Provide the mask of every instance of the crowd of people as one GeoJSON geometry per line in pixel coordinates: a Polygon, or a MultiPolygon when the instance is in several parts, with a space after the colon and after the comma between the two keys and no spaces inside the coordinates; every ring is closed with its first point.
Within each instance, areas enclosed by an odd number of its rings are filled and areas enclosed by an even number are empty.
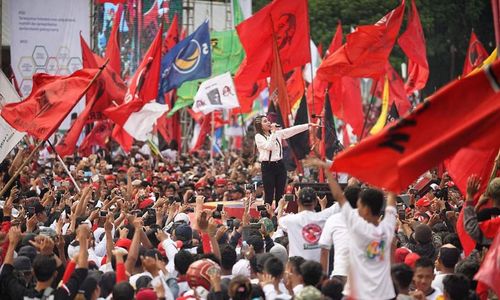
{"type": "Polygon", "coordinates": [[[236,152],[226,153],[211,163],[208,153],[201,152],[194,155],[173,154],[166,158],[152,155],[147,145],[134,146],[130,154],[101,150],[87,157],[69,156],[60,161],[49,148],[40,151],[23,169],[10,187],[5,186],[27,159],[29,149],[18,147],[0,166],[0,188],[4,192],[1,204],[0,261],[0,299],[111,299],[115,300],[184,299],[430,299],[485,299],[495,294],[474,279],[486,252],[497,232],[500,206],[500,178],[493,178],[475,206],[473,200],[479,192],[479,179],[471,173],[466,195],[462,195],[446,173],[439,178],[430,171],[419,178],[430,182],[419,190],[410,187],[403,196],[379,190],[353,178],[339,184],[335,175],[328,171],[328,163],[315,158],[306,159],[304,174],[288,173],[286,194],[266,204],[260,162],[236,152]],[[464,229],[476,243],[476,249],[467,256],[457,234],[457,217],[464,206],[464,229]],[[316,174],[324,168],[331,195],[319,194],[313,188],[300,186],[305,182],[317,182],[316,174]],[[231,214],[225,209],[229,203],[242,204],[231,214]],[[209,206],[215,200],[225,205],[209,206]]]}

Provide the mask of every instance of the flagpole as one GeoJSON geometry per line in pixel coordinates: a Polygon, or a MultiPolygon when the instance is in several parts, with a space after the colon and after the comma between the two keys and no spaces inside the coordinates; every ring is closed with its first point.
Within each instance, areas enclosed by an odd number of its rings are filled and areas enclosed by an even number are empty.
{"type": "MultiPolygon", "coordinates": [[[[0,197],[8,190],[14,181],[19,175],[22,170],[29,162],[33,156],[35,152],[45,141],[44,139],[37,144],[28,157],[18,169],[15,173],[0,192],[0,197]]],[[[99,66],[99,71],[95,74],[93,78],[89,83],[85,89],[79,96],[78,100],[72,108],[72,110],[84,95],[85,95],[101,74],[104,69],[109,61],[109,59],[107,59],[104,64],[100,67],[99,66]]],[[[59,123],[57,127],[60,125],[59,123]]]]}
{"type": "Polygon", "coordinates": [[[18,168],[14,174],[9,180],[0,192],[0,197],[2,197],[4,193],[8,190],[22,171],[26,165],[30,162],[33,157],[35,153],[45,141],[41,140],[35,147],[27,158],[23,160],[23,162],[19,168],[18,168]]]}
{"type": "Polygon", "coordinates": [[[212,172],[216,171],[215,170],[214,153],[215,140],[214,138],[215,128],[215,111],[212,112],[211,137],[211,144],[210,151],[212,168],[212,172]]]}
{"type": "Polygon", "coordinates": [[[69,170],[64,162],[58,153],[56,149],[50,141],[51,140],[47,140],[47,141],[49,145],[56,155],[59,161],[62,165],[65,171],[68,175],[75,186],[78,192],[82,191],[81,190],[76,181],[69,170]]]}
{"type": "Polygon", "coordinates": [[[360,141],[362,139],[365,132],[366,127],[369,115],[372,109],[372,108],[375,98],[376,89],[378,84],[378,79],[375,83],[371,97],[367,113],[365,115],[365,119],[364,119],[362,131],[360,136],[359,137],[360,141]]]}

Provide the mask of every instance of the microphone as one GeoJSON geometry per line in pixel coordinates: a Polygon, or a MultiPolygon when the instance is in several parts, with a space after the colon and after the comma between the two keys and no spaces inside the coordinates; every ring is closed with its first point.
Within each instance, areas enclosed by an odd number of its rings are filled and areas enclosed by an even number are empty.
{"type": "Polygon", "coordinates": [[[312,114],[311,117],[314,118],[323,118],[323,115],[312,114]]]}

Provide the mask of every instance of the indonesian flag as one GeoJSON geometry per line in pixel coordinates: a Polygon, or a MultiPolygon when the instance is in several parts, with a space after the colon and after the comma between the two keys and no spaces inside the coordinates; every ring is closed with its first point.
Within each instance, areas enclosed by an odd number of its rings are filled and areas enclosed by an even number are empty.
{"type": "Polygon", "coordinates": [[[33,87],[29,96],[21,102],[17,103],[9,103],[1,110],[1,116],[14,128],[19,131],[25,132],[41,140],[45,140],[50,137],[82,97],[87,88],[93,79],[98,73],[99,69],[81,69],[68,76],[58,76],[42,73],[38,73],[33,76],[33,87]]]}
{"type": "Polygon", "coordinates": [[[397,192],[404,189],[421,174],[455,153],[463,147],[468,147],[474,149],[489,149],[500,146],[499,132],[500,116],[500,85],[498,81],[500,73],[500,62],[499,60],[485,70],[449,84],[430,97],[410,114],[389,126],[378,134],[370,137],[339,155],[332,166],[332,171],[346,172],[373,185],[397,192]],[[456,103],[456,99],[461,99],[460,103],[456,103]]]}
{"type": "Polygon", "coordinates": [[[220,75],[205,81],[201,84],[194,98],[193,109],[194,112],[202,112],[203,114],[207,114],[215,110],[228,109],[239,107],[239,105],[234,84],[229,71],[220,75]]]}
{"type": "MultiPolygon", "coordinates": [[[[134,76],[131,80],[130,85],[126,94],[124,104],[114,107],[109,108],[103,112],[119,126],[123,128],[131,137],[144,142],[148,139],[148,135],[153,129],[154,124],[158,118],[164,114],[168,109],[167,105],[160,104],[155,102],[157,95],[160,72],[161,51],[162,41],[162,31],[160,28],[154,40],[144,57],[134,76]]],[[[116,126],[112,136],[124,136],[119,131],[116,126]]],[[[121,144],[123,148],[128,151],[128,146],[121,144]]],[[[131,145],[130,141],[126,144],[131,145]]]]}

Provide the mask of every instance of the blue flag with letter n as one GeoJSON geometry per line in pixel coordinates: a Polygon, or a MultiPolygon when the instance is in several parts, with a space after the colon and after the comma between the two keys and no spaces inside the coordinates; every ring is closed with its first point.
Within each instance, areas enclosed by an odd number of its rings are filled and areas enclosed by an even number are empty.
{"type": "Polygon", "coordinates": [[[211,76],[211,52],[208,20],[202,24],[191,34],[179,43],[163,56],[161,61],[159,94],[162,95],[172,89],[177,88],[184,82],[211,76]]]}

